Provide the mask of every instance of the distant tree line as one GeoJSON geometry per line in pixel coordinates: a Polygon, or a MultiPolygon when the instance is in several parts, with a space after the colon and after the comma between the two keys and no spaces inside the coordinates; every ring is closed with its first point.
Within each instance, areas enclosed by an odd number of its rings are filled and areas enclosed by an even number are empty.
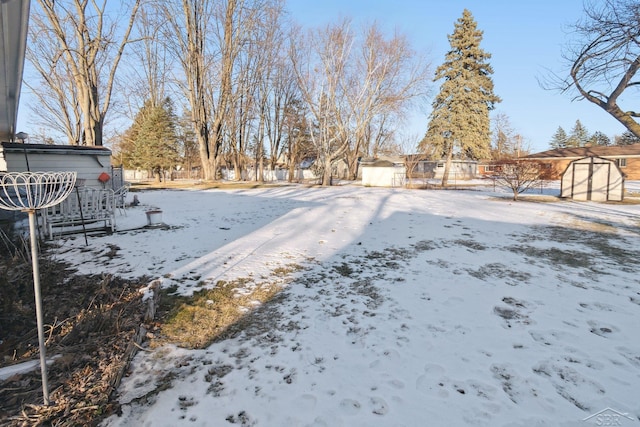
{"type": "Polygon", "coordinates": [[[306,158],[312,158],[324,184],[329,184],[335,163],[341,162],[352,179],[357,173],[358,159],[392,149],[412,104],[426,95],[429,89],[428,64],[400,32],[388,32],[377,24],[356,28],[349,19],[317,28],[303,29],[288,19],[284,0],[170,0],[159,2],[136,0],[89,2],[82,0],[36,0],[33,5],[28,59],[36,75],[27,81],[38,98],[34,120],[74,145],[101,145],[110,140],[117,159],[127,166],[148,169],[158,175],[167,170],[197,168],[205,180],[217,180],[223,167],[234,171],[237,179],[262,179],[263,168],[293,167],[306,158]],[[107,132],[122,123],[131,123],[128,128],[107,132]]]}
{"type": "MultiPolygon", "coordinates": [[[[234,172],[236,179],[263,179],[264,168],[288,167],[290,171],[305,158],[312,158],[323,184],[330,184],[336,165],[341,163],[348,179],[358,176],[358,159],[399,150],[402,128],[409,112],[428,95],[432,82],[439,82],[424,138],[413,145],[426,157],[446,159],[447,171],[453,158],[498,159],[523,153],[523,138],[508,127],[508,120],[497,119],[492,135],[489,115],[501,98],[493,92],[491,55],[480,47],[483,35],[470,11],[464,10],[449,38],[450,49],[431,80],[428,64],[399,31],[388,32],[376,23],[356,28],[349,19],[316,28],[302,28],[288,18],[284,0],[169,0],[161,2],[137,0],[90,2],[83,0],[35,0],[32,5],[27,58],[33,72],[25,81],[39,101],[32,107],[34,125],[52,131],[38,136],[43,141],[62,140],[72,145],[112,145],[117,159],[127,166],[148,169],[158,175],[173,169],[198,170],[205,180],[217,180],[223,167],[234,172]]],[[[597,5],[586,4],[584,20],[576,24],[575,31],[589,41],[583,45],[573,43],[564,58],[571,63],[570,77],[554,81],[561,91],[576,90],[579,98],[593,102],[626,126],[629,132],[614,141],[615,145],[640,138],[639,112],[617,105],[621,99],[634,101],[634,96],[620,97],[638,88],[634,77],[640,66],[640,46],[636,36],[639,2],[628,0],[605,0],[597,5]]],[[[569,134],[559,128],[551,143],[553,147],[610,144],[605,134],[589,134],[578,122],[569,134]]]]}
{"type": "Polygon", "coordinates": [[[560,126],[553,135],[550,142],[550,148],[555,149],[594,146],[627,145],[640,142],[640,139],[631,132],[627,131],[620,135],[615,136],[613,141],[603,133],[597,130],[593,133],[589,133],[585,126],[577,119],[569,134],[560,126]]]}

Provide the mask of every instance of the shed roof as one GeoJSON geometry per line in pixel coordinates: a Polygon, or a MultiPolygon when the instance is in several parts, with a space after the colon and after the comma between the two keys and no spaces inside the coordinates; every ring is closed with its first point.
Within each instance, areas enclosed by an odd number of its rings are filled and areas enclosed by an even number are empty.
{"type": "Polygon", "coordinates": [[[531,159],[577,159],[587,157],[613,157],[617,158],[628,157],[640,157],[640,143],[636,144],[615,146],[602,146],[578,147],[555,149],[545,151],[528,155],[524,158],[531,159]]]}
{"type": "Polygon", "coordinates": [[[1,0],[0,5],[0,56],[2,60],[0,64],[0,141],[12,141],[16,132],[17,114],[22,80],[26,43],[30,0],[1,0]]]}
{"type": "Polygon", "coordinates": [[[362,167],[389,167],[402,166],[405,164],[401,161],[394,161],[387,159],[361,159],[360,163],[362,167]]]}

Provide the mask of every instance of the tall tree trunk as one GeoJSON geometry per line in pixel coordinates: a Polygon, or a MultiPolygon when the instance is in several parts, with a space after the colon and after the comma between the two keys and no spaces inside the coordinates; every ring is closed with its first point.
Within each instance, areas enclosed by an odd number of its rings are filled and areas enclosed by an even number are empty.
{"type": "Polygon", "coordinates": [[[331,186],[332,184],[332,163],[330,159],[328,159],[325,161],[322,180],[322,186],[331,186]]]}
{"type": "Polygon", "coordinates": [[[442,182],[441,183],[441,187],[445,187],[446,186],[449,179],[449,175],[452,162],[453,152],[453,143],[449,143],[449,147],[447,153],[445,164],[445,168],[443,172],[442,182]]]}

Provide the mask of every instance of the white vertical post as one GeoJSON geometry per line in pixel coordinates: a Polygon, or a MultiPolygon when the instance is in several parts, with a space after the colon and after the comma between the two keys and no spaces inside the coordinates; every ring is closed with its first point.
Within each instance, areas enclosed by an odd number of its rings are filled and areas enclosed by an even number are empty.
{"type": "Polygon", "coordinates": [[[28,210],[30,230],[31,250],[34,289],[36,308],[37,327],[38,333],[40,359],[42,383],[44,404],[49,405],[50,403],[48,389],[48,383],[46,361],[46,351],[44,335],[43,314],[39,275],[38,251],[37,246],[36,230],[35,209],[28,210]]]}

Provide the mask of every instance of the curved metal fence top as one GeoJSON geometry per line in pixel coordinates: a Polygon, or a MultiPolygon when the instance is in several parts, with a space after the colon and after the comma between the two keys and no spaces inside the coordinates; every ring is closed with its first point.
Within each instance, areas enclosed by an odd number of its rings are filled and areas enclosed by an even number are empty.
{"type": "Polygon", "coordinates": [[[74,187],[76,180],[77,172],[0,172],[0,209],[9,210],[32,210],[45,208],[53,206],[66,199],[74,187]]]}

